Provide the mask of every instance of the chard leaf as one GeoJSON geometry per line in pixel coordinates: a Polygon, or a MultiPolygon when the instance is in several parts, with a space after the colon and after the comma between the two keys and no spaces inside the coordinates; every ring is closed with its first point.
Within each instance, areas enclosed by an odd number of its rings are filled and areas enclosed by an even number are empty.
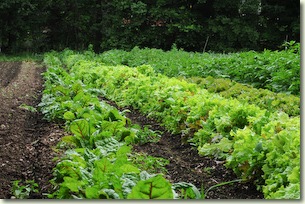
{"type": "Polygon", "coordinates": [[[181,189],[185,190],[184,191],[184,194],[181,193],[183,197],[182,198],[199,199],[203,198],[200,192],[197,188],[197,187],[190,183],[184,182],[180,182],[178,183],[174,183],[173,185],[173,189],[176,191],[180,190],[182,193],[181,189]]]}
{"type": "Polygon", "coordinates": [[[161,176],[163,175],[158,175],[156,176],[151,178],[147,180],[142,180],[138,182],[136,186],[133,187],[131,193],[126,197],[129,199],[173,199],[173,193],[171,185],[166,179],[161,176]]]}
{"type": "Polygon", "coordinates": [[[104,179],[104,175],[109,172],[113,171],[113,166],[111,162],[106,158],[102,158],[101,160],[96,160],[94,166],[95,164],[95,168],[93,173],[93,177],[98,181],[100,181],[100,179],[104,179]]]}
{"type": "Polygon", "coordinates": [[[108,200],[109,198],[114,199],[120,199],[120,196],[112,189],[103,189],[103,191],[107,196],[108,200]]]}
{"type": "Polygon", "coordinates": [[[61,141],[68,144],[73,144],[71,145],[75,144],[73,145],[78,145],[77,140],[74,136],[68,135],[69,136],[65,136],[61,138],[61,141]]]}
{"type": "Polygon", "coordinates": [[[129,193],[130,194],[132,190],[133,187],[135,186],[139,179],[136,174],[130,173],[126,173],[128,174],[123,174],[121,178],[121,180],[123,181],[122,188],[122,192],[125,199],[129,193]]]}
{"type": "Polygon", "coordinates": [[[70,129],[72,133],[79,137],[84,138],[89,135],[89,125],[88,121],[87,121],[83,119],[80,119],[73,121],[70,126],[70,129]]]}
{"type": "Polygon", "coordinates": [[[69,120],[74,120],[75,118],[75,116],[73,112],[69,111],[68,111],[64,113],[64,119],[69,120]]]}
{"type": "Polygon", "coordinates": [[[74,192],[78,193],[79,191],[79,186],[80,188],[83,184],[83,182],[78,180],[74,178],[68,177],[64,177],[64,183],[63,181],[62,186],[65,186],[73,192],[74,192]]]}
{"type": "Polygon", "coordinates": [[[86,198],[90,199],[94,199],[99,198],[99,191],[98,187],[94,186],[86,188],[85,195],[86,193],[86,198]]]}
{"type": "Polygon", "coordinates": [[[124,173],[140,173],[140,170],[136,167],[132,165],[128,164],[125,164],[121,166],[120,169],[123,170],[124,173]]]}

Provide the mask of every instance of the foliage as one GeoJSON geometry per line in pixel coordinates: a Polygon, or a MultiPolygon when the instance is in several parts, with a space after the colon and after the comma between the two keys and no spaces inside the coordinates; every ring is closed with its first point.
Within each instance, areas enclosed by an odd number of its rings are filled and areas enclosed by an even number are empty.
{"type": "Polygon", "coordinates": [[[184,78],[189,82],[195,83],[212,93],[218,93],[222,96],[226,98],[235,98],[240,101],[256,105],[263,109],[267,109],[271,111],[282,111],[286,113],[291,116],[295,116],[300,115],[300,97],[289,94],[281,93],[275,93],[269,90],[265,89],[257,89],[245,84],[238,83],[229,79],[223,78],[214,78],[210,76],[206,78],[196,77],[184,78]],[[252,97],[256,95],[258,97],[252,97]]]}
{"type": "Polygon", "coordinates": [[[298,178],[300,162],[299,158],[300,152],[300,119],[299,115],[292,117],[281,111],[270,111],[237,99],[225,98],[217,94],[209,92],[198,85],[174,78],[170,78],[155,72],[150,66],[144,65],[133,68],[125,66],[106,66],[97,55],[96,60],[86,60],[79,54],[81,60],[67,68],[74,74],[75,79],[85,82],[89,87],[102,89],[106,96],[123,106],[131,105],[149,116],[158,119],[169,130],[175,133],[182,133],[184,138],[198,148],[199,153],[226,160],[226,166],[233,169],[236,174],[246,180],[254,182],[263,191],[266,198],[273,198],[279,195],[283,198],[299,198],[300,192],[298,186],[300,182],[298,178]],[[285,188],[287,188],[287,194],[283,194],[285,188]]]}
{"type": "Polygon", "coordinates": [[[96,1],[80,0],[76,1],[44,0],[3,0],[0,4],[1,25],[0,32],[0,45],[1,51],[5,53],[32,52],[44,52],[52,49],[62,50],[67,47],[71,49],[85,50],[91,43],[96,51],[103,51],[116,48],[130,50],[135,46],[155,48],[169,50],[174,44],[178,47],[190,51],[201,51],[209,50],[219,52],[228,52],[246,50],[278,49],[283,42],[293,40],[300,41],[300,5],[298,1],[272,1],[250,0],[245,1],[235,0],[216,0],[212,1],[200,0],[186,1],[182,0],[172,1],[156,0],[150,1],[144,0],[138,1],[128,0],[96,1]]]}
{"type": "Polygon", "coordinates": [[[157,177],[153,177],[143,181],[143,180],[138,182],[132,189],[131,193],[129,194],[127,198],[130,199],[171,199],[173,198],[173,194],[171,184],[164,178],[160,175],[155,176],[157,177]]]}
{"type": "MultiPolygon", "coordinates": [[[[142,49],[135,47],[129,52],[118,50],[110,50],[99,55],[102,62],[111,65],[127,65],[131,67],[135,67],[143,65],[151,65],[157,73],[161,73],[171,77],[201,77],[228,78],[234,81],[251,85],[257,88],[269,89],[274,92],[283,92],[289,94],[300,95],[300,54],[295,53],[295,47],[281,51],[275,51],[265,50],[262,52],[253,52],[255,51],[226,54],[213,54],[194,52],[187,52],[173,48],[172,50],[167,52],[157,49],[142,49]]],[[[223,87],[218,87],[217,92],[222,91],[223,87]]]]}
{"type": "Polygon", "coordinates": [[[179,193],[175,196],[178,198],[185,199],[204,199],[205,197],[203,190],[200,194],[200,191],[192,184],[184,182],[180,182],[178,183],[173,184],[173,189],[176,190],[174,191],[179,193]]]}
{"type": "Polygon", "coordinates": [[[14,198],[19,199],[27,199],[30,197],[31,193],[37,193],[38,191],[38,184],[33,180],[26,180],[24,184],[21,183],[24,183],[20,180],[16,180],[12,182],[12,193],[14,197],[14,198]]]}
{"type": "Polygon", "coordinates": [[[27,53],[22,53],[17,55],[15,54],[11,55],[5,54],[1,54],[1,51],[0,53],[0,61],[11,61],[9,62],[14,61],[42,61],[43,57],[43,55],[30,53],[29,52],[27,53]]]}
{"type": "Polygon", "coordinates": [[[47,196],[50,198],[65,199],[79,199],[83,198],[92,199],[173,199],[176,194],[172,188],[172,184],[164,178],[163,174],[154,174],[158,171],[164,171],[165,161],[151,157],[147,161],[131,155],[131,145],[138,141],[148,141],[152,138],[145,139],[145,134],[138,135],[139,131],[143,133],[148,132],[147,137],[151,137],[148,129],[142,130],[135,128],[125,116],[113,107],[100,100],[96,94],[103,94],[94,85],[89,83],[101,78],[94,78],[94,75],[90,76],[86,73],[80,77],[75,75],[76,73],[73,67],[80,63],[73,61],[74,57],[68,57],[71,52],[67,50],[62,56],[70,58],[63,60],[71,66],[66,66],[66,70],[62,68],[62,61],[55,56],[59,55],[55,53],[46,53],[44,61],[48,67],[48,71],[44,73],[45,85],[44,95],[39,106],[46,119],[51,121],[56,119],[64,122],[66,130],[71,134],[62,138],[62,140],[58,147],[64,150],[53,171],[53,178],[51,181],[55,191],[47,196]],[[159,168],[149,174],[143,169],[153,166],[159,168]]]}
{"type": "Polygon", "coordinates": [[[150,129],[146,126],[142,128],[141,128],[136,125],[135,125],[133,130],[137,133],[136,134],[135,143],[140,144],[140,145],[143,144],[151,142],[157,142],[159,141],[161,137],[159,133],[150,129]]]}
{"type": "Polygon", "coordinates": [[[35,107],[24,104],[22,104],[18,107],[21,109],[29,111],[34,113],[38,111],[37,110],[35,107]]]}
{"type": "Polygon", "coordinates": [[[132,163],[136,165],[138,167],[148,172],[149,173],[154,173],[158,172],[163,174],[167,174],[167,169],[165,168],[169,163],[170,162],[166,159],[159,157],[153,157],[144,153],[135,153],[129,156],[129,157],[132,161],[132,163]]]}

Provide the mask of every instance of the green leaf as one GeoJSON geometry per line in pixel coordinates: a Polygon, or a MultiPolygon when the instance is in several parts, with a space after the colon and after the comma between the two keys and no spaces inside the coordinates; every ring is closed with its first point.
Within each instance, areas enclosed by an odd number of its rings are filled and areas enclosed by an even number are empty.
{"type": "Polygon", "coordinates": [[[85,195],[86,193],[86,198],[90,199],[94,199],[99,198],[99,189],[95,186],[90,187],[86,188],[85,195]]]}
{"type": "Polygon", "coordinates": [[[62,185],[67,187],[68,188],[73,192],[74,192],[78,193],[79,191],[79,186],[80,188],[83,184],[83,182],[78,180],[74,178],[68,177],[64,177],[64,183],[63,181],[62,185]]]}
{"type": "Polygon", "coordinates": [[[18,107],[20,108],[34,113],[38,111],[37,110],[35,107],[24,104],[22,104],[18,107]]]}
{"type": "Polygon", "coordinates": [[[158,175],[156,176],[151,178],[147,180],[142,181],[144,180],[138,182],[136,186],[133,187],[131,193],[126,197],[129,199],[173,199],[173,194],[171,184],[166,179],[161,176],[163,175],[158,175]]]}
{"type": "Polygon", "coordinates": [[[82,89],[83,89],[81,84],[80,83],[76,83],[72,85],[72,90],[76,93],[80,93],[78,92],[82,91],[82,89]]]}
{"type": "Polygon", "coordinates": [[[260,152],[263,150],[262,142],[261,141],[258,143],[257,144],[255,148],[255,151],[260,152]]]}
{"type": "Polygon", "coordinates": [[[95,162],[94,176],[96,174],[103,174],[109,172],[111,172],[113,168],[113,166],[111,162],[106,158],[102,158],[104,159],[98,160],[95,162]]]}
{"type": "Polygon", "coordinates": [[[68,144],[72,144],[77,145],[77,140],[74,136],[68,135],[69,136],[65,136],[61,138],[61,141],[68,144]]]}
{"type": "Polygon", "coordinates": [[[74,120],[75,118],[74,112],[73,114],[71,111],[67,111],[64,115],[64,119],[69,120],[74,120]]]}
{"type": "Polygon", "coordinates": [[[183,189],[185,190],[183,195],[181,195],[183,199],[184,198],[197,199],[201,199],[202,197],[201,193],[200,192],[197,188],[197,187],[190,183],[182,182],[177,183],[173,184],[173,188],[175,191],[183,189]]]}
{"type": "Polygon", "coordinates": [[[120,199],[120,196],[112,189],[103,189],[102,191],[106,196],[107,194],[107,199],[120,199]]]}
{"type": "Polygon", "coordinates": [[[89,125],[88,121],[87,121],[83,119],[79,119],[74,121],[73,121],[70,126],[70,128],[71,132],[77,136],[84,138],[87,136],[89,136],[89,125]]]}
{"type": "Polygon", "coordinates": [[[120,169],[123,170],[124,173],[140,173],[140,170],[136,167],[132,165],[128,164],[125,164],[121,166],[120,169]]]}
{"type": "Polygon", "coordinates": [[[288,176],[289,181],[292,183],[299,183],[300,181],[300,167],[298,166],[299,167],[294,167],[290,174],[288,176]]]}
{"type": "Polygon", "coordinates": [[[121,115],[120,114],[118,111],[119,110],[113,109],[111,110],[110,110],[108,114],[105,118],[105,120],[114,121],[124,121],[124,117],[121,115]]]}
{"type": "Polygon", "coordinates": [[[85,97],[85,95],[83,91],[81,91],[78,93],[77,94],[73,99],[74,102],[81,101],[83,101],[85,97]]]}

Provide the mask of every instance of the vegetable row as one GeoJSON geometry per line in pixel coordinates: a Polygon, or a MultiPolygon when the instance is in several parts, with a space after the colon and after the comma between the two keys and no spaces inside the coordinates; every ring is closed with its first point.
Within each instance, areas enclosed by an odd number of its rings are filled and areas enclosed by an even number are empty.
{"type": "MultiPolygon", "coordinates": [[[[119,61],[128,57],[129,60],[135,61],[139,58],[139,62],[133,63],[126,63],[132,65],[151,64],[154,69],[157,73],[161,72],[166,74],[164,75],[174,76],[181,79],[184,79],[189,82],[198,84],[202,88],[206,89],[212,93],[217,93],[226,98],[235,98],[241,102],[244,102],[256,105],[263,109],[267,109],[271,111],[282,111],[286,113],[290,116],[295,116],[300,115],[300,96],[284,93],[276,93],[267,89],[255,88],[250,85],[246,82],[242,84],[228,78],[221,74],[215,75],[216,79],[208,74],[208,77],[198,77],[200,74],[192,74],[186,77],[182,73],[189,69],[196,71],[196,63],[192,61],[193,58],[197,58],[203,63],[207,63],[206,60],[216,60],[219,58],[226,58],[230,57],[240,59],[236,53],[234,56],[228,55],[207,54],[206,58],[197,53],[192,55],[192,53],[174,50],[165,53],[161,50],[149,49],[144,49],[140,50],[135,48],[133,51],[128,52],[113,50],[97,55],[90,51],[86,51],[85,54],[81,55],[74,59],[70,59],[70,63],[81,58],[87,60],[91,60],[99,62],[106,65],[113,64],[120,64],[119,61]],[[182,67],[171,74],[166,73],[174,69],[175,66],[179,67],[182,65],[178,65],[183,58],[186,61],[182,67]],[[163,66],[164,70],[162,71],[158,70],[158,66],[163,66]],[[140,61],[143,58],[147,58],[147,60],[140,61]],[[162,64],[162,60],[166,64],[162,64]],[[155,61],[152,59],[159,59],[155,61]],[[161,63],[160,65],[154,63],[161,63]],[[173,64],[170,67],[169,64],[173,64]]],[[[286,51],[280,53],[291,57],[294,56],[297,58],[297,55],[286,51]]],[[[60,54],[65,55],[73,54],[72,50],[66,50],[60,54]]],[[[245,55],[239,60],[246,60],[247,53],[241,53],[238,55],[245,55]]],[[[292,78],[285,74],[285,77],[293,83],[294,83],[292,78]]],[[[292,69],[298,69],[297,64],[295,64],[292,69]]],[[[278,52],[272,52],[273,55],[280,55],[278,52]]],[[[255,53],[258,55],[264,55],[264,53],[255,53]]],[[[298,73],[293,71],[298,78],[298,73]]],[[[241,75],[243,72],[238,71],[241,75]]],[[[285,59],[285,56],[280,59],[285,59]]],[[[247,55],[253,54],[252,52],[247,55]]],[[[272,58],[277,59],[275,56],[272,58]]],[[[297,59],[294,62],[297,63],[297,59]]],[[[267,63],[266,66],[270,66],[267,63]]],[[[275,71],[276,74],[279,71],[275,71]]]]}
{"type": "Polygon", "coordinates": [[[129,119],[116,109],[99,100],[97,94],[101,94],[100,90],[91,88],[87,86],[71,73],[62,68],[62,64],[56,57],[51,54],[45,54],[44,62],[48,68],[43,75],[45,80],[43,96],[39,106],[46,119],[51,121],[63,121],[66,129],[71,135],[63,137],[57,148],[59,155],[57,159],[57,164],[53,171],[54,178],[51,181],[54,187],[54,192],[48,194],[48,198],[65,199],[81,199],[85,198],[92,199],[168,199],[191,198],[202,198],[201,194],[195,186],[189,183],[182,182],[173,184],[160,173],[150,173],[144,160],[140,163],[135,162],[135,157],[132,153],[132,144],[138,142],[140,130],[134,127],[131,123],[129,119]]]}
{"type": "Polygon", "coordinates": [[[267,109],[271,111],[282,111],[286,113],[290,116],[295,116],[300,115],[300,97],[294,95],[282,93],[276,93],[271,91],[267,89],[261,89],[254,88],[249,85],[238,83],[229,79],[223,78],[214,78],[210,76],[206,78],[196,77],[183,78],[189,82],[198,84],[202,88],[206,89],[212,93],[219,93],[222,97],[229,98],[235,98],[241,102],[245,102],[250,104],[254,104],[258,106],[263,109],[267,109]]]}
{"type": "Polygon", "coordinates": [[[144,65],[150,65],[159,73],[172,77],[182,76],[189,77],[206,77],[211,76],[217,78],[228,78],[237,82],[249,84],[257,88],[261,88],[268,89],[275,92],[281,92],[290,93],[296,95],[300,95],[300,47],[298,43],[298,49],[293,48],[281,51],[274,51],[266,50],[262,52],[256,52],[252,51],[239,53],[223,54],[188,52],[174,48],[166,52],[159,49],[151,49],[147,48],[143,49],[136,47],[129,52],[121,50],[110,50],[97,56],[105,63],[109,65],[126,65],[133,67],[144,65]]]}
{"type": "Polygon", "coordinates": [[[300,116],[291,117],[283,112],[263,109],[255,105],[241,102],[235,99],[229,99],[201,88],[196,84],[174,78],[169,78],[155,72],[153,68],[145,65],[132,68],[125,66],[107,66],[99,61],[81,59],[81,55],[65,53],[61,58],[75,78],[80,80],[92,89],[102,90],[107,97],[122,106],[131,105],[151,117],[157,118],[169,130],[182,133],[185,142],[189,142],[196,146],[200,154],[207,155],[226,160],[226,166],[233,169],[240,177],[253,181],[264,194],[266,199],[300,198],[300,116]]]}

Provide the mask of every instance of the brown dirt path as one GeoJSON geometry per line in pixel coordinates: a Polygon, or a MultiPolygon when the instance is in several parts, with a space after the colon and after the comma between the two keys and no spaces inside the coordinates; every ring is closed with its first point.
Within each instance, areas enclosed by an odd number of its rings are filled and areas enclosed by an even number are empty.
{"type": "Polygon", "coordinates": [[[57,143],[59,139],[64,133],[58,126],[48,123],[42,119],[42,115],[37,112],[33,112],[21,106],[23,104],[36,108],[40,100],[43,81],[41,75],[44,69],[33,62],[0,62],[0,169],[0,199],[9,199],[12,195],[11,191],[12,181],[17,180],[33,180],[39,184],[40,193],[31,195],[31,198],[43,198],[42,193],[47,193],[50,189],[49,179],[51,179],[52,173],[51,171],[54,166],[52,159],[55,155],[51,148],[57,143]]]}

